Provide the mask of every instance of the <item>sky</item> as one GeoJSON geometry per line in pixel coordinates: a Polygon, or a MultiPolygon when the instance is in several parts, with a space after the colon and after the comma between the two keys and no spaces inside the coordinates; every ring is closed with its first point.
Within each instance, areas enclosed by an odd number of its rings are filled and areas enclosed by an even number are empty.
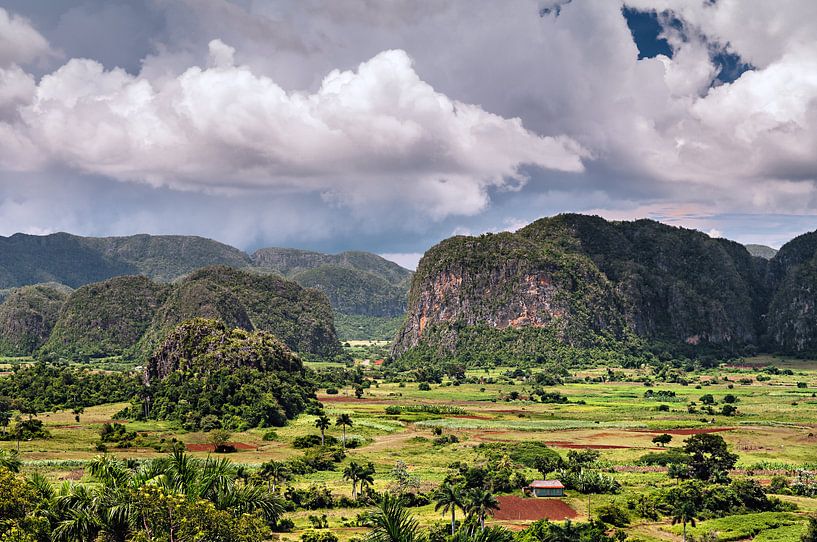
{"type": "Polygon", "coordinates": [[[427,248],[451,235],[514,230],[538,218],[564,212],[590,213],[617,220],[650,218],[743,242],[778,247],[794,236],[817,228],[817,6],[812,0],[510,0],[387,0],[3,0],[0,4],[0,235],[65,231],[81,235],[197,234],[249,250],[265,246],[286,246],[333,252],[353,249],[377,252],[411,268],[427,248]]]}

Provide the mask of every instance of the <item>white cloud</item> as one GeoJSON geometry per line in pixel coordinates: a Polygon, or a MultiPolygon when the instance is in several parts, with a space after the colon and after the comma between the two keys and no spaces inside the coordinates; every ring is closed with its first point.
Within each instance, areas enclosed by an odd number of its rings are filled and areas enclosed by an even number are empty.
{"type": "Polygon", "coordinates": [[[487,188],[513,187],[526,181],[519,166],[528,165],[573,172],[581,171],[586,151],[567,137],[541,137],[527,130],[519,119],[502,118],[474,105],[449,99],[419,78],[404,50],[384,51],[351,71],[332,70],[314,93],[283,90],[273,79],[255,74],[248,66],[233,66],[235,50],[216,39],[210,43],[210,68],[191,67],[175,78],[155,81],[116,69],[107,71],[94,60],[74,59],[42,79],[30,104],[20,109],[21,120],[10,127],[18,144],[1,159],[9,165],[18,155],[22,169],[49,163],[62,164],[83,172],[187,190],[206,190],[233,193],[252,189],[321,192],[327,201],[357,208],[398,201],[434,218],[479,212],[488,202],[487,188]]]}
{"type": "Polygon", "coordinates": [[[27,20],[9,13],[0,6],[0,67],[8,67],[14,64],[26,64],[51,54],[50,48],[46,39],[36,30],[31,25],[27,20]]]}

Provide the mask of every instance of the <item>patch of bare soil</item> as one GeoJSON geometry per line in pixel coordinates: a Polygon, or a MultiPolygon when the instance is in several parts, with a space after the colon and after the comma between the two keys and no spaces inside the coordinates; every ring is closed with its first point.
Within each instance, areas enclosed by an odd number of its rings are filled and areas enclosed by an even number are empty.
{"type": "Polygon", "coordinates": [[[578,515],[576,511],[562,500],[553,498],[522,498],[515,496],[501,496],[497,498],[500,508],[494,512],[493,519],[502,520],[527,520],[534,521],[542,519],[557,521],[574,518],[578,515]]]}

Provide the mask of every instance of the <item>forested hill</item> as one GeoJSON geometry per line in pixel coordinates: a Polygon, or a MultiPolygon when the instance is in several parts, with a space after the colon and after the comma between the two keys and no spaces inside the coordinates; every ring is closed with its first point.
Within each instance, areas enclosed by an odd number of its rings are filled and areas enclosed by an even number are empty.
{"type": "Polygon", "coordinates": [[[0,237],[0,289],[49,282],[60,283],[74,288],[116,276],[142,274],[154,279],[166,282],[204,266],[221,264],[236,267],[246,267],[250,265],[250,257],[238,249],[212,240],[193,236],[161,236],[139,235],[124,237],[84,237],[61,233],[42,236],[15,234],[9,237],[0,237]]]}
{"type": "Polygon", "coordinates": [[[743,245],[723,239],[714,239],[700,232],[666,225],[654,221],[610,222],[595,216],[561,215],[536,221],[518,232],[449,238],[426,252],[412,282],[407,320],[393,351],[399,355],[419,346],[450,356],[490,355],[495,349],[518,350],[553,342],[573,347],[591,347],[629,344],[640,341],[695,350],[717,349],[726,352],[771,351],[803,354],[817,351],[817,233],[807,234],[787,243],[771,260],[753,256],[743,245]]]}
{"type": "Polygon", "coordinates": [[[367,330],[354,328],[378,328],[395,329],[397,319],[405,313],[407,294],[412,272],[373,253],[353,251],[333,255],[287,248],[266,248],[258,250],[251,256],[236,248],[213,240],[194,236],[164,235],[154,236],[145,234],[122,237],[84,237],[63,233],[42,236],[21,234],[0,238],[0,291],[23,286],[45,283],[56,283],[76,288],[119,276],[143,275],[157,282],[172,282],[198,269],[208,266],[223,265],[238,269],[251,269],[267,274],[274,273],[325,293],[347,331],[346,338],[369,338],[367,330]],[[352,336],[356,332],[362,333],[360,337],[352,336]]]}
{"type": "Polygon", "coordinates": [[[16,356],[38,354],[48,359],[80,359],[121,355],[139,359],[147,358],[167,333],[177,325],[192,318],[202,317],[220,320],[230,328],[269,332],[293,350],[308,356],[332,357],[340,353],[340,345],[334,328],[332,311],[326,296],[319,291],[302,287],[294,282],[275,276],[258,274],[225,266],[214,266],[197,270],[171,285],[153,281],[141,275],[117,277],[83,286],[69,293],[62,287],[42,285],[21,288],[12,292],[0,306],[0,354],[16,356]]]}

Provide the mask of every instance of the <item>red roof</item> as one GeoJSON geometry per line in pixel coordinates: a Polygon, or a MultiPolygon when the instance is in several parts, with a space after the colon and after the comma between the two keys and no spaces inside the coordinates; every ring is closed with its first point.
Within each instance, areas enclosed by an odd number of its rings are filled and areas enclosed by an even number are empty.
{"type": "Polygon", "coordinates": [[[529,486],[529,488],[534,489],[564,489],[564,485],[560,481],[556,480],[534,480],[529,486]]]}
{"type": "Polygon", "coordinates": [[[384,363],[384,359],[376,359],[378,360],[374,360],[374,365],[382,365],[384,363]]]}

